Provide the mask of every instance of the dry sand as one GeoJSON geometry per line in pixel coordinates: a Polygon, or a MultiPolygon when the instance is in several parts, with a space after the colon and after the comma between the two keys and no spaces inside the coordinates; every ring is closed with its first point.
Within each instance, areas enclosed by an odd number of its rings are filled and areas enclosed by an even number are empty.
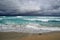
{"type": "Polygon", "coordinates": [[[42,34],[34,34],[22,33],[10,32],[0,32],[0,40],[60,40],[60,32],[54,32],[42,34]]]}

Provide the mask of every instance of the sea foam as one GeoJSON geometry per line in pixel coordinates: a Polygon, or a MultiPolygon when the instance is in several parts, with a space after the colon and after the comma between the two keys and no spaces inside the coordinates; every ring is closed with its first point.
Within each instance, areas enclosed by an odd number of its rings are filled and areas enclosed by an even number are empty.
{"type": "Polygon", "coordinates": [[[50,27],[42,26],[38,24],[28,23],[30,24],[18,25],[0,25],[0,32],[13,32],[11,31],[15,32],[19,32],[32,33],[40,33],[49,32],[56,31],[60,31],[60,27],[50,27]]]}

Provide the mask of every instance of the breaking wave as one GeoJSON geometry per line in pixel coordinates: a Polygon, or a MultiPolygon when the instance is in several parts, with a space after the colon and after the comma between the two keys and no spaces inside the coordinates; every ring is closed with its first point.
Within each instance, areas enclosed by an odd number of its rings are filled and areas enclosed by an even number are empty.
{"type": "Polygon", "coordinates": [[[0,32],[12,32],[12,31],[16,32],[20,32],[33,33],[40,33],[49,32],[56,31],[60,31],[60,27],[50,27],[42,26],[38,24],[28,23],[30,24],[18,25],[0,25],[1,27],[0,28],[0,32]]]}
{"type": "Polygon", "coordinates": [[[8,19],[11,20],[13,19],[17,21],[17,19],[21,19],[19,20],[23,19],[22,20],[34,21],[40,21],[44,22],[47,21],[45,22],[53,21],[51,22],[56,21],[60,21],[60,17],[42,17],[36,16],[38,17],[32,16],[33,17],[29,16],[15,16],[9,17],[3,16],[5,17],[1,17],[0,20],[6,19],[7,21],[8,19]]]}

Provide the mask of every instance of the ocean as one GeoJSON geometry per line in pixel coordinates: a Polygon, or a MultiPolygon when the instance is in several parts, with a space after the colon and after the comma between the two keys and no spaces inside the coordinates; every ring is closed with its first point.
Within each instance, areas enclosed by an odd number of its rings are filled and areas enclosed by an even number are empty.
{"type": "Polygon", "coordinates": [[[18,32],[22,32],[35,33],[40,33],[47,32],[56,31],[60,31],[60,17],[55,17],[51,16],[53,17],[47,16],[0,16],[0,32],[12,32],[10,31],[18,32]]]}

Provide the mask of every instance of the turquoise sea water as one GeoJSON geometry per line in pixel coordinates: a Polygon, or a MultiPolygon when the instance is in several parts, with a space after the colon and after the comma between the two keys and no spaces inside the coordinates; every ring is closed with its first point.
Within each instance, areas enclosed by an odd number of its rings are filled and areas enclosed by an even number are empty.
{"type": "Polygon", "coordinates": [[[43,26],[54,27],[60,27],[60,17],[55,17],[43,16],[45,17],[41,16],[11,16],[13,17],[9,16],[1,16],[0,19],[0,24],[23,24],[34,23],[39,24],[43,26]]]}

